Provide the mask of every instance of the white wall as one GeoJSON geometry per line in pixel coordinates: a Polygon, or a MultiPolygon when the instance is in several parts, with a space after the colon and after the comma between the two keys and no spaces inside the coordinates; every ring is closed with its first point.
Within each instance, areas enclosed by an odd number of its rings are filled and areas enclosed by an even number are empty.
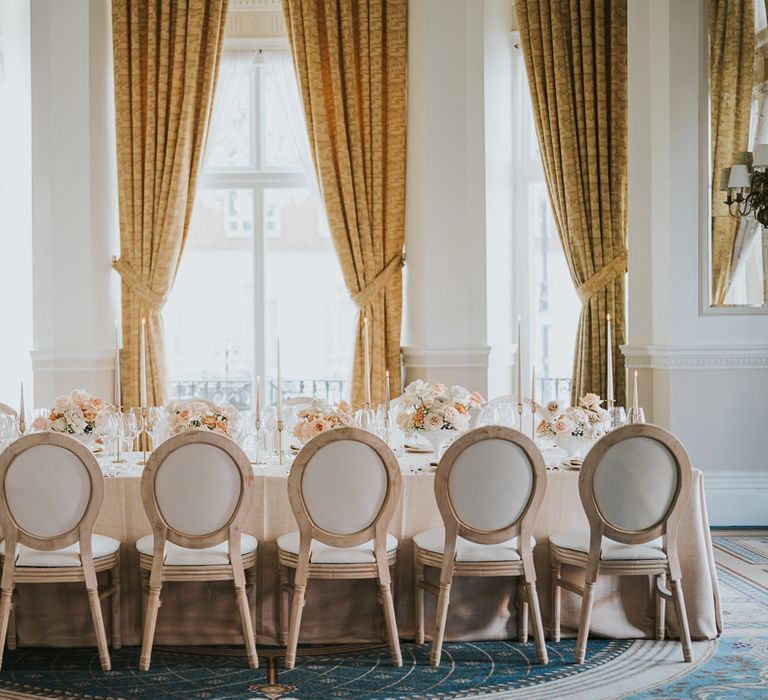
{"type": "Polygon", "coordinates": [[[409,3],[408,148],[406,227],[407,276],[406,323],[403,353],[407,382],[418,377],[431,381],[458,383],[495,395],[508,390],[512,356],[509,345],[509,266],[512,262],[509,244],[509,197],[500,196],[511,182],[510,155],[511,125],[503,116],[510,113],[511,75],[511,7],[506,1],[440,0],[413,0],[409,3]],[[498,301],[488,305],[489,295],[498,295],[498,301]]]}
{"type": "Polygon", "coordinates": [[[20,382],[24,381],[28,402],[32,394],[32,373],[29,353],[32,341],[32,267],[31,210],[30,8],[30,0],[0,0],[0,298],[2,322],[0,329],[0,401],[18,407],[20,382]]]}
{"type": "Polygon", "coordinates": [[[726,525],[768,525],[768,458],[762,445],[764,396],[768,395],[768,315],[715,316],[699,314],[700,173],[708,166],[701,152],[700,89],[700,55],[703,29],[702,0],[632,0],[629,4],[629,298],[628,368],[640,371],[641,399],[650,419],[676,433],[687,447],[695,467],[704,471],[712,523],[726,525]]]}
{"type": "Polygon", "coordinates": [[[116,214],[110,17],[108,0],[34,0],[31,17],[32,123],[34,338],[35,406],[49,405],[56,396],[79,386],[105,397],[113,396],[113,365],[114,301],[112,297],[111,256],[115,251],[116,214]]]}

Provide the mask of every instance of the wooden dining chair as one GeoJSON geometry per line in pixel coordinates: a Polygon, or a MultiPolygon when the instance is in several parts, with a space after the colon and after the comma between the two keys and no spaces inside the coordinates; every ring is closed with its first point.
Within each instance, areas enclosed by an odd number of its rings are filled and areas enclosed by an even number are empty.
{"type": "Polygon", "coordinates": [[[119,649],[121,645],[120,616],[120,541],[93,533],[94,525],[102,507],[104,492],[103,475],[96,459],[89,449],[72,437],[52,432],[42,432],[25,436],[15,441],[0,454],[0,521],[5,539],[0,548],[3,566],[0,599],[0,664],[7,635],[9,648],[15,648],[15,612],[14,591],[16,584],[85,582],[101,666],[106,672],[111,666],[100,600],[111,596],[112,636],[113,647],[119,649]],[[97,574],[109,570],[110,586],[99,593],[97,574]]]}
{"type": "Polygon", "coordinates": [[[300,530],[280,536],[277,541],[281,588],[279,619],[283,643],[287,643],[285,667],[294,668],[303,607],[309,578],[336,579],[378,579],[379,599],[383,609],[393,666],[402,665],[391,585],[390,567],[395,566],[398,540],[386,532],[401,492],[402,479],[398,462],[390,448],[379,437],[358,428],[340,428],[316,436],[303,447],[292,465],[288,481],[288,496],[300,530]],[[293,597],[287,636],[286,631],[290,593],[293,597]],[[293,586],[289,582],[288,569],[295,570],[293,586]]]}
{"type": "Polygon", "coordinates": [[[253,473],[248,458],[238,445],[227,437],[207,430],[191,430],[169,438],[152,453],[142,475],[142,498],[153,532],[136,542],[143,582],[142,588],[146,590],[143,639],[139,665],[141,670],[149,669],[162,586],[166,581],[233,581],[249,666],[258,668],[253,621],[247,595],[245,572],[249,572],[251,594],[255,606],[256,538],[242,532],[242,525],[251,505],[253,473]]]}
{"type": "Polygon", "coordinates": [[[533,525],[546,491],[546,467],[540,452],[529,438],[517,430],[500,426],[486,426],[467,432],[450,446],[440,461],[435,475],[434,490],[444,527],[421,532],[413,538],[414,549],[417,643],[424,644],[424,590],[438,597],[430,661],[434,667],[440,663],[452,583],[454,576],[491,577],[523,576],[524,580],[519,626],[521,641],[527,641],[527,620],[529,613],[532,621],[538,661],[545,665],[548,661],[536,584],[536,573],[533,560],[533,525]],[[425,567],[440,568],[440,585],[436,586],[425,579],[425,567]]]}
{"type": "Polygon", "coordinates": [[[681,582],[682,578],[677,541],[679,523],[690,493],[692,476],[690,460],[682,444],[672,435],[658,426],[634,424],[616,429],[598,441],[587,454],[579,478],[580,497],[589,522],[589,530],[562,532],[550,536],[550,545],[553,587],[553,641],[560,641],[561,588],[582,596],[575,660],[578,665],[584,661],[594,598],[594,588],[598,575],[647,575],[655,577],[656,617],[656,639],[664,640],[666,600],[675,601],[684,661],[694,661],[681,582]],[[562,578],[562,564],[585,568],[585,583],[583,587],[562,578]],[[671,585],[671,593],[666,587],[667,576],[671,585]]]}

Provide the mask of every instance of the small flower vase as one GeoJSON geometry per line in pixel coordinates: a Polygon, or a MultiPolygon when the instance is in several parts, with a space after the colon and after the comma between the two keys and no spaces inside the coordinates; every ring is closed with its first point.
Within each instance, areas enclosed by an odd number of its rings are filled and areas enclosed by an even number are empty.
{"type": "Polygon", "coordinates": [[[570,434],[555,434],[554,441],[558,447],[566,452],[569,460],[574,460],[581,459],[589,445],[590,441],[584,437],[575,436],[570,434]]]}
{"type": "Polygon", "coordinates": [[[451,430],[441,430],[421,430],[417,432],[430,443],[433,449],[436,459],[440,458],[443,449],[446,443],[455,435],[455,431],[451,430]]]}

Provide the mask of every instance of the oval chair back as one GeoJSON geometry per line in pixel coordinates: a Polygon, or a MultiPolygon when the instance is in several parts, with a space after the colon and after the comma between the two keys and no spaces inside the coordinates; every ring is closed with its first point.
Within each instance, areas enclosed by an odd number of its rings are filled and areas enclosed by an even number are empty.
{"type": "Polygon", "coordinates": [[[590,552],[596,551],[599,555],[603,535],[622,544],[643,544],[662,536],[674,579],[679,578],[679,561],[677,553],[677,532],[680,520],[690,492],[692,476],[691,464],[686,450],[677,438],[658,426],[648,424],[623,426],[609,433],[598,441],[587,454],[579,478],[580,497],[590,525],[590,552]]]}
{"type": "Polygon", "coordinates": [[[14,442],[0,454],[0,514],[5,540],[6,557],[15,551],[16,544],[23,544],[38,550],[49,551],[80,543],[81,556],[90,554],[91,541],[94,525],[102,507],[104,492],[103,475],[96,459],[90,450],[77,440],[67,435],[51,432],[41,432],[24,436],[14,442]]]}
{"type": "Polygon", "coordinates": [[[436,499],[446,529],[444,559],[454,558],[457,536],[481,544],[498,544],[517,536],[521,558],[526,559],[532,557],[531,542],[533,523],[543,500],[546,488],[546,466],[539,450],[529,438],[517,430],[500,426],[485,426],[471,431],[462,436],[449,447],[440,462],[436,473],[434,486],[436,499]]]}
{"type": "Polygon", "coordinates": [[[10,406],[4,403],[0,403],[0,414],[3,414],[15,417],[17,416],[17,411],[10,406]]]}
{"type": "Polygon", "coordinates": [[[239,556],[241,527],[252,497],[250,485],[254,477],[248,458],[239,446],[227,437],[207,430],[188,430],[170,438],[152,452],[142,476],[142,500],[153,530],[155,554],[163,553],[166,540],[181,546],[196,549],[210,547],[229,541],[230,556],[239,556]]]}
{"type": "Polygon", "coordinates": [[[300,559],[303,555],[308,559],[312,539],[337,547],[353,547],[374,539],[375,552],[386,559],[386,541],[387,529],[401,491],[402,479],[398,462],[391,450],[379,437],[358,428],[340,428],[316,436],[301,449],[292,466],[288,482],[289,499],[299,527],[300,537],[300,559]]]}

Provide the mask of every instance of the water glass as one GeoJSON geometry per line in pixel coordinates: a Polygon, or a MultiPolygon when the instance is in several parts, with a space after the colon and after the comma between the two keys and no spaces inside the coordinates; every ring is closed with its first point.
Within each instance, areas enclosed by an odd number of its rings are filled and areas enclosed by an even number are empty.
{"type": "Polygon", "coordinates": [[[643,408],[630,408],[628,413],[628,417],[627,424],[642,424],[646,423],[645,416],[643,408]]]}
{"type": "Polygon", "coordinates": [[[144,426],[152,441],[152,450],[156,449],[163,441],[166,434],[167,426],[167,417],[164,407],[153,407],[148,408],[146,417],[144,421],[144,426]]]}
{"type": "Polygon", "coordinates": [[[627,424],[627,415],[624,407],[619,406],[615,406],[609,409],[611,417],[611,428],[615,429],[627,424]]]}

